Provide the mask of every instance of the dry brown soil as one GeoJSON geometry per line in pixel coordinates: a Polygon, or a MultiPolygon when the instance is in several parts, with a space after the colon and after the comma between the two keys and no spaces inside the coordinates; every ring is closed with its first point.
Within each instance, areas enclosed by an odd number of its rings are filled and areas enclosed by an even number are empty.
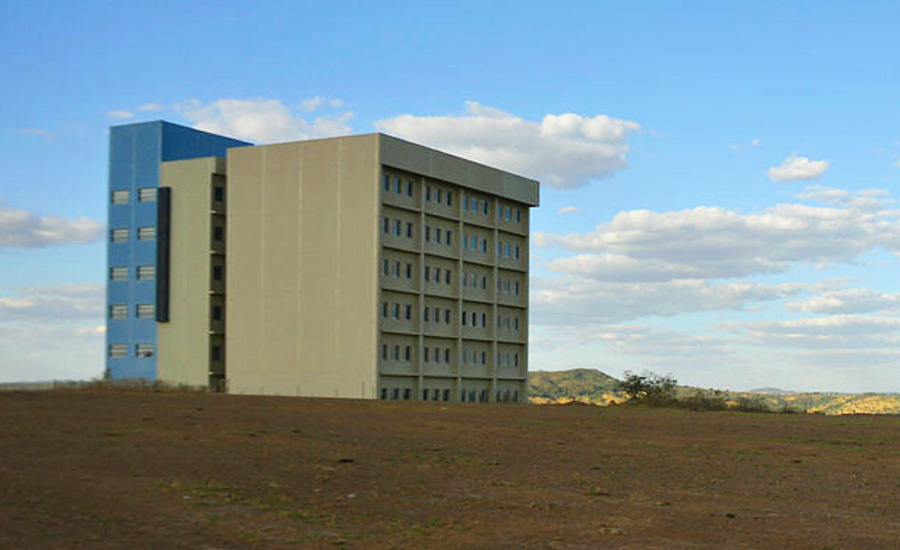
{"type": "Polygon", "coordinates": [[[467,548],[502,549],[900,549],[900,418],[705,413],[628,407],[447,405],[124,391],[0,392],[0,548],[229,549],[257,548],[438,549],[467,548]]]}

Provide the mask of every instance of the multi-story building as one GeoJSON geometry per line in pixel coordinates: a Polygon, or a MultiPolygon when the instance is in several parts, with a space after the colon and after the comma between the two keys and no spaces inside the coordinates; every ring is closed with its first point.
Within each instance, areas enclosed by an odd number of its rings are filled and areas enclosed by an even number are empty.
{"type": "MultiPolygon", "coordinates": [[[[244,393],[444,401],[525,401],[527,389],[528,251],[529,208],[538,204],[537,182],[382,134],[375,134],[261,146],[228,148],[223,158],[199,158],[160,163],[158,212],[157,235],[165,235],[155,266],[168,275],[166,284],[156,284],[156,342],[118,341],[110,330],[108,370],[115,377],[141,376],[244,393]],[[153,344],[157,359],[154,370],[128,370],[130,362],[143,344],[153,344]]],[[[118,303],[110,301],[110,327],[122,321],[111,314],[118,303]]]]}

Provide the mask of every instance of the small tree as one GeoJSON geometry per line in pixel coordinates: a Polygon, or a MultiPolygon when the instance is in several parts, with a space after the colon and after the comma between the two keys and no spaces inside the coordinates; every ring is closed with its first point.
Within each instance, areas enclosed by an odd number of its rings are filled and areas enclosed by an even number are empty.
{"type": "Polygon", "coordinates": [[[663,404],[673,400],[677,381],[669,375],[663,376],[650,372],[645,372],[639,375],[626,370],[623,380],[619,384],[618,388],[628,396],[630,401],[637,403],[658,404],[663,404]]]}

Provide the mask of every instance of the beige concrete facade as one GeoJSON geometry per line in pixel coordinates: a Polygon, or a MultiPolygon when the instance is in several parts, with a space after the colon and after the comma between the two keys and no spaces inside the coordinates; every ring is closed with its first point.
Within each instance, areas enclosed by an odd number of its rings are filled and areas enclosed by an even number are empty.
{"type": "Polygon", "coordinates": [[[175,384],[216,387],[224,382],[224,349],[225,289],[223,272],[225,245],[225,159],[210,157],[197,159],[162,163],[159,187],[171,188],[171,235],[169,290],[170,318],[168,322],[158,323],[158,375],[160,380],[175,384]]]}
{"type": "Polygon", "coordinates": [[[366,135],[230,149],[226,159],[208,158],[162,163],[161,187],[170,188],[169,320],[158,324],[159,378],[167,382],[203,386],[235,393],[403,400],[486,402],[526,402],[527,390],[529,208],[538,204],[537,182],[381,134],[366,135]]]}
{"type": "Polygon", "coordinates": [[[229,150],[227,164],[229,186],[226,305],[227,391],[237,393],[451,401],[525,401],[527,394],[528,260],[529,207],[538,205],[538,183],[530,180],[385,135],[373,134],[229,150]]]}

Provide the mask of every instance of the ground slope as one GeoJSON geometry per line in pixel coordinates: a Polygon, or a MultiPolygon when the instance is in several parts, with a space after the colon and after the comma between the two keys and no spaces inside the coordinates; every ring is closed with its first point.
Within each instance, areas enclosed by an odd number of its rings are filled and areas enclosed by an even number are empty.
{"type": "Polygon", "coordinates": [[[626,407],[457,405],[348,401],[172,393],[55,391],[0,393],[0,548],[221,549],[266,548],[450,549],[463,548],[506,549],[686,548],[697,549],[895,549],[900,538],[900,419],[888,416],[850,417],[708,413],[626,407]]]}

